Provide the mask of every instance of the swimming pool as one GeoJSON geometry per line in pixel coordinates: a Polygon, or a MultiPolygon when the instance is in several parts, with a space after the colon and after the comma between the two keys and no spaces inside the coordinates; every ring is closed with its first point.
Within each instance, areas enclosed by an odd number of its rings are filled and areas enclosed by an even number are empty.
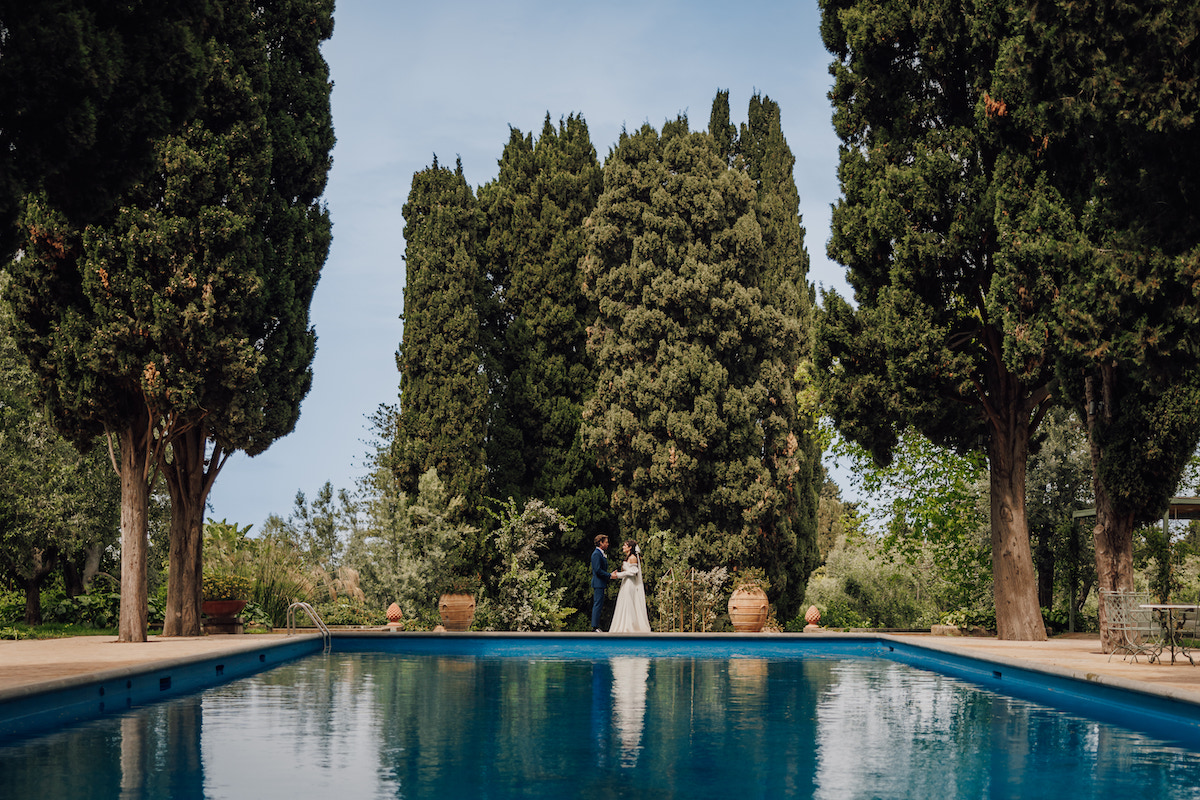
{"type": "Polygon", "coordinates": [[[1200,762],[1194,742],[1172,740],[1176,731],[1190,737],[1186,713],[1168,720],[1168,708],[1145,717],[1142,697],[1111,699],[1087,686],[1060,688],[985,662],[940,663],[943,673],[914,666],[920,658],[945,658],[878,639],[852,640],[490,637],[404,637],[338,637],[332,655],[311,655],[197,694],[125,710],[60,731],[0,745],[0,797],[258,797],[816,797],[1023,797],[1200,796],[1200,762]],[[1108,721],[993,691],[989,680],[1024,695],[1028,683],[1057,705],[1112,718],[1108,721]],[[1155,736],[1117,723],[1157,719],[1168,736],[1155,736]]]}

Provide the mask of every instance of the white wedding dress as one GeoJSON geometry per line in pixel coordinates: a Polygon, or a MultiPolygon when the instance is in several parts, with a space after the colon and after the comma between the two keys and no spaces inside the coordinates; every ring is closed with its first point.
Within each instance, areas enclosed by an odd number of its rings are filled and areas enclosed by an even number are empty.
{"type": "Polygon", "coordinates": [[[622,580],[609,633],[650,633],[651,629],[649,624],[642,576],[639,564],[628,562],[623,563],[620,572],[613,573],[614,578],[619,576],[622,580]]]}

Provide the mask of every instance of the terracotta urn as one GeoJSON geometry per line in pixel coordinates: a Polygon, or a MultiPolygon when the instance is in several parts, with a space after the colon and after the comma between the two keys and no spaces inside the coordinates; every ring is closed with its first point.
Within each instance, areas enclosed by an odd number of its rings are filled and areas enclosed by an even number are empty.
{"type": "Polygon", "coordinates": [[[236,617],[243,609],[247,605],[247,601],[243,600],[203,600],[201,606],[203,613],[211,618],[226,619],[236,617]]]}
{"type": "Polygon", "coordinates": [[[760,632],[763,628],[767,618],[769,609],[767,595],[760,587],[746,587],[734,590],[728,605],[730,619],[735,632],[760,632]]]}
{"type": "Polygon", "coordinates": [[[474,596],[470,594],[446,594],[441,596],[439,603],[439,611],[443,625],[447,631],[468,631],[473,618],[476,605],[474,596]]]}

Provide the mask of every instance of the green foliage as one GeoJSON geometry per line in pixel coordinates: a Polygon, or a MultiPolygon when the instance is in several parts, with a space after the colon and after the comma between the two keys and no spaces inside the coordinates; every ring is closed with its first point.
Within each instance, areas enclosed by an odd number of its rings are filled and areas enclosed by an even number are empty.
{"type": "Polygon", "coordinates": [[[945,613],[941,618],[943,624],[955,626],[965,630],[976,628],[982,628],[989,631],[995,631],[997,623],[995,608],[961,608],[945,613]]]}
{"type": "Polygon", "coordinates": [[[9,274],[0,269],[0,581],[25,586],[35,597],[57,571],[73,570],[81,578],[72,591],[82,592],[84,574],[99,568],[103,552],[116,541],[119,529],[119,483],[113,471],[106,447],[100,442],[90,442],[81,453],[59,434],[36,398],[36,377],[16,348],[15,323],[10,304],[3,297],[9,286],[9,274]]]}
{"type": "Polygon", "coordinates": [[[387,624],[386,610],[368,608],[362,601],[354,601],[344,596],[337,599],[318,604],[315,609],[322,620],[328,625],[359,626],[375,626],[387,624]]]}
{"type": "MultiPolygon", "coordinates": [[[[47,605],[44,622],[74,624],[97,628],[110,628],[116,626],[119,612],[120,596],[119,592],[99,592],[71,597],[63,596],[47,605]]],[[[161,612],[157,618],[161,621],[161,612]]]]}
{"type": "Polygon", "coordinates": [[[356,515],[354,501],[346,490],[339,491],[336,504],[334,492],[331,482],[327,481],[320,488],[310,505],[303,492],[297,492],[292,512],[284,526],[290,539],[298,545],[308,563],[327,571],[335,571],[342,557],[343,545],[341,533],[356,515]]]}
{"type": "Polygon", "coordinates": [[[248,542],[253,546],[252,571],[253,580],[252,603],[258,607],[272,626],[279,627],[286,625],[287,609],[292,602],[316,602],[319,595],[318,587],[305,554],[281,527],[279,519],[269,518],[261,536],[248,542]]]}
{"type": "Polygon", "coordinates": [[[1135,567],[1146,572],[1149,584],[1149,590],[1160,603],[1171,602],[1183,586],[1178,573],[1182,566],[1186,550],[1172,542],[1171,531],[1160,524],[1147,526],[1135,531],[1134,551],[1133,558],[1135,567]]]}
{"type": "Polygon", "coordinates": [[[897,0],[822,0],[822,37],[834,57],[834,126],[842,142],[839,175],[843,196],[834,207],[829,255],[847,266],[855,304],[827,291],[819,318],[815,361],[826,409],[843,435],[866,449],[880,465],[888,464],[904,430],[915,428],[936,445],[962,453],[985,452],[989,460],[995,602],[1001,608],[1000,635],[1009,638],[1042,638],[1023,503],[1023,470],[1029,438],[1051,401],[1058,342],[1055,336],[1057,287],[1063,276],[1062,262],[1032,254],[1016,257],[1022,239],[1002,234],[997,195],[1002,185],[1022,186],[1030,177],[1022,158],[1035,155],[1041,140],[1013,138],[1002,142],[983,121],[1000,111],[987,91],[998,57],[1005,10],[952,0],[914,3],[897,0]]]}
{"type": "MultiPolygon", "coordinates": [[[[584,292],[600,313],[587,342],[598,368],[597,391],[585,404],[581,434],[613,479],[612,501],[625,531],[671,530],[694,541],[696,566],[704,572],[723,566],[760,566],[770,571],[772,584],[790,607],[815,557],[816,489],[813,452],[804,445],[796,409],[796,357],[803,351],[802,300],[807,297],[799,238],[787,238],[786,255],[772,250],[763,203],[776,197],[744,171],[730,168],[710,135],[689,132],[686,118],[678,118],[659,133],[649,126],[622,136],[605,163],[605,188],[589,226],[589,250],[583,265],[584,292]]],[[[789,223],[799,230],[793,206],[789,223]]]]}
{"type": "Polygon", "coordinates": [[[359,571],[361,585],[370,607],[384,609],[392,602],[398,602],[407,620],[432,619],[436,617],[437,600],[444,588],[466,589],[472,594],[480,585],[478,570],[465,556],[466,547],[476,539],[477,529],[460,521],[463,497],[450,497],[435,468],[421,476],[418,492],[415,496],[400,490],[396,476],[385,466],[376,468],[369,480],[377,490],[365,499],[367,521],[348,547],[346,564],[359,571]]]}
{"type": "Polygon", "coordinates": [[[693,566],[699,547],[694,537],[677,537],[672,531],[659,531],[652,534],[645,553],[652,556],[643,562],[660,564],[654,586],[652,600],[656,614],[654,628],[660,631],[674,631],[703,632],[712,629],[723,611],[722,604],[729,596],[725,588],[729,578],[729,569],[722,566],[703,571],[693,566]]]}
{"type": "Polygon", "coordinates": [[[928,626],[958,589],[939,576],[927,557],[918,556],[912,563],[889,553],[878,540],[863,534],[854,526],[835,546],[824,565],[815,571],[810,579],[803,606],[816,605],[821,615],[821,625],[825,627],[857,627],[909,629],[928,626]]]}
{"type": "Polygon", "coordinates": [[[461,161],[453,172],[438,165],[436,159],[431,167],[415,174],[405,207],[406,274],[403,339],[395,359],[400,373],[400,404],[391,465],[404,492],[419,491],[420,476],[437,469],[451,496],[462,496],[463,502],[455,512],[474,519],[486,484],[485,437],[487,426],[487,385],[481,358],[479,304],[485,288],[476,255],[479,213],[474,195],[463,176],[461,161]]]}
{"type": "MultiPolygon", "coordinates": [[[[918,432],[909,429],[899,437],[890,466],[879,467],[866,451],[834,434],[831,440],[832,453],[839,459],[849,459],[853,485],[865,502],[863,523],[880,532],[877,546],[883,553],[912,565],[924,564],[936,575],[940,602],[950,606],[978,604],[990,589],[991,571],[987,530],[986,489],[982,481],[985,468],[978,453],[961,456],[934,446],[918,432]]],[[[847,537],[845,546],[852,546],[857,537],[847,537]]]]}
{"type": "Polygon", "coordinates": [[[1042,607],[1042,612],[1043,620],[1048,632],[1053,635],[1068,631],[1070,626],[1070,619],[1069,612],[1063,609],[1042,607]]]}
{"type": "Polygon", "coordinates": [[[586,347],[586,327],[596,314],[584,295],[579,264],[586,247],[586,221],[603,189],[602,172],[583,117],[571,115],[554,125],[547,114],[539,138],[512,128],[500,162],[499,178],[479,189],[479,203],[486,216],[487,234],[479,242],[479,262],[489,284],[480,317],[492,403],[488,425],[487,459],[490,497],[513,497],[519,505],[536,497],[575,520],[575,525],[561,529],[541,553],[555,587],[565,589],[574,605],[590,603],[588,583],[568,583],[564,570],[596,534],[610,530],[613,520],[606,477],[584,448],[579,432],[583,404],[595,389],[595,369],[586,347]]]}
{"type": "Polygon", "coordinates": [[[537,553],[546,547],[558,531],[573,527],[573,520],[536,498],[526,502],[524,508],[518,512],[516,501],[511,497],[505,502],[496,501],[498,507],[490,512],[498,523],[492,542],[501,559],[501,572],[496,582],[496,621],[498,629],[519,631],[538,630],[562,630],[567,618],[576,610],[563,605],[564,587],[551,588],[551,575],[537,553]]]}
{"type": "Polygon", "coordinates": [[[482,578],[477,574],[446,574],[432,584],[433,593],[438,596],[449,594],[462,594],[477,595],[482,588],[482,578]]]}
{"type": "Polygon", "coordinates": [[[766,592],[770,592],[770,583],[765,571],[759,568],[751,567],[732,571],[731,586],[734,591],[741,589],[760,589],[766,592]]]}
{"type": "MultiPolygon", "coordinates": [[[[145,512],[143,484],[156,461],[166,474],[177,520],[171,531],[176,562],[171,603],[195,602],[202,508],[213,480],[233,449],[256,453],[292,428],[310,384],[315,335],[308,325],[308,305],[329,245],[329,217],[319,204],[332,145],[328,79],[318,44],[332,32],[330,2],[297,2],[260,7],[238,0],[225,0],[204,27],[203,52],[207,67],[199,105],[185,123],[154,141],[155,168],[126,189],[113,213],[84,229],[44,190],[27,196],[21,219],[26,238],[13,265],[12,297],[22,324],[20,345],[38,372],[40,393],[61,431],[81,445],[102,430],[120,438],[127,516],[140,522],[145,512]]],[[[144,639],[144,575],[129,574],[124,585],[136,588],[123,606],[121,639],[144,639]]],[[[123,553],[131,574],[144,564],[144,531],[127,530],[123,553]]]]}

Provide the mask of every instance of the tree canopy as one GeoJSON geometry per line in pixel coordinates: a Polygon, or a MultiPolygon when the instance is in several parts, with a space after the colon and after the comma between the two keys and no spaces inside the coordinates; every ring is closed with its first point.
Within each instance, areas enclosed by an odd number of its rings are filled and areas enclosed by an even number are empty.
{"type": "Polygon", "coordinates": [[[886,464],[902,430],[911,425],[936,444],[964,451],[985,450],[990,464],[994,586],[998,631],[1002,638],[1037,639],[1046,637],[1037,603],[1025,512],[1025,464],[1028,439],[1049,406],[1054,369],[1047,314],[1055,280],[1052,263],[1004,260],[995,220],[1001,149],[988,129],[977,124],[987,113],[986,83],[999,46],[988,10],[949,0],[915,3],[824,0],[821,32],[834,60],[834,126],[842,142],[839,175],[843,193],[834,210],[829,254],[847,266],[856,305],[827,292],[819,331],[818,370],[837,427],[886,464]]]}
{"type": "Polygon", "coordinates": [[[661,135],[648,125],[621,138],[605,163],[605,190],[590,221],[588,254],[584,266],[585,290],[600,312],[588,339],[598,367],[597,391],[584,408],[583,434],[613,478],[613,505],[627,531],[666,531],[693,544],[704,566],[766,566],[785,613],[799,603],[803,582],[815,559],[816,488],[799,438],[806,434],[797,413],[794,379],[804,340],[800,312],[806,287],[802,252],[769,252],[761,209],[779,194],[769,180],[760,205],[759,185],[746,170],[731,168],[714,135],[689,131],[686,117],[665,124],[661,135]]]}
{"type": "Polygon", "coordinates": [[[20,236],[16,223],[24,193],[43,190],[74,224],[84,225],[108,214],[122,192],[141,178],[152,165],[153,140],[173,130],[196,109],[211,65],[202,45],[206,28],[214,20],[214,5],[200,0],[177,2],[94,0],[4,0],[0,5],[0,169],[0,261],[11,259],[20,236]]]}
{"type": "Polygon", "coordinates": [[[404,207],[407,275],[404,293],[404,334],[395,360],[400,374],[400,407],[393,465],[402,490],[415,494],[420,476],[435,468],[450,496],[463,496],[469,514],[481,505],[486,481],[485,445],[487,432],[488,390],[481,345],[480,310],[486,289],[477,256],[480,216],[474,193],[464,178],[460,161],[453,171],[438,164],[436,157],[432,166],[414,175],[411,190],[404,207]]]}
{"type": "Polygon", "coordinates": [[[328,2],[278,2],[261,9],[243,0],[226,0],[219,25],[210,26],[204,48],[210,67],[200,106],[178,131],[154,141],[157,169],[125,191],[119,209],[108,219],[79,228],[45,191],[28,195],[21,222],[28,239],[13,266],[13,299],[23,325],[19,339],[39,377],[39,388],[60,430],[82,445],[101,432],[118,439],[122,480],[122,605],[120,639],[137,641],[145,638],[145,555],[147,481],[155,465],[165,465],[173,498],[172,581],[183,580],[171,604],[183,619],[179,633],[198,632],[200,522],[206,494],[231,448],[257,452],[290,429],[309,385],[313,340],[306,312],[329,242],[329,219],[316,200],[323,188],[332,136],[328,115],[328,79],[313,67],[312,54],[332,29],[328,2]],[[305,71],[315,96],[298,91],[289,73],[305,71]],[[294,139],[296,124],[313,125],[310,136],[294,139]]]}
{"type": "Polygon", "coordinates": [[[1200,220],[1192,200],[1200,183],[1200,168],[1194,158],[1200,97],[1200,16],[1193,4],[1167,0],[1144,3],[1080,4],[1057,2],[1013,6],[995,69],[986,123],[1010,153],[1006,181],[998,188],[999,235],[1012,244],[1006,250],[1012,262],[1042,261],[1057,264],[1054,338],[1064,344],[1059,363],[1065,398],[1088,423],[1098,512],[1094,534],[1101,589],[1132,589],[1132,531],[1137,524],[1160,518],[1200,435],[1200,421],[1194,413],[1200,390],[1196,253],[1200,251],[1200,220]]]}

